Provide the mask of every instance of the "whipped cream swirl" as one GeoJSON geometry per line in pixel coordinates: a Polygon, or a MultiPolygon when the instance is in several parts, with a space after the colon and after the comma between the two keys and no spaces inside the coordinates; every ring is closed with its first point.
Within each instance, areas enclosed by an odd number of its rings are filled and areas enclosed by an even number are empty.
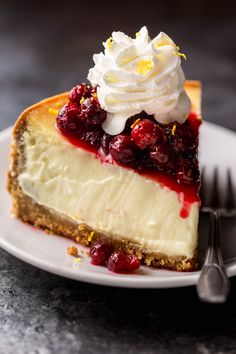
{"type": "Polygon", "coordinates": [[[99,86],[97,91],[98,99],[102,108],[108,112],[106,121],[103,124],[103,129],[108,133],[112,135],[119,134],[124,128],[126,121],[129,117],[144,111],[149,114],[154,116],[157,121],[164,124],[174,121],[182,123],[186,120],[189,114],[191,105],[190,101],[184,89],[185,76],[181,67],[181,57],[184,54],[179,53],[179,49],[169,37],[161,31],[152,41],[149,37],[148,31],[146,27],[142,27],[134,39],[121,32],[113,32],[111,37],[104,43],[105,51],[93,56],[95,66],[89,70],[88,79],[92,84],[99,86]]]}

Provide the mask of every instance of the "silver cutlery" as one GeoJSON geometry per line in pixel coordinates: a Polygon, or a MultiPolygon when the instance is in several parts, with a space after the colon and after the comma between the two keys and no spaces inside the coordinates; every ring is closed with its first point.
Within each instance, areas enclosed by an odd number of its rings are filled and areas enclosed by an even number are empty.
{"type": "Polygon", "coordinates": [[[230,170],[227,170],[227,185],[223,195],[225,200],[223,201],[220,197],[218,169],[214,167],[212,189],[210,192],[206,183],[205,168],[202,169],[202,183],[200,193],[202,202],[201,207],[201,212],[206,213],[210,215],[210,222],[208,244],[205,258],[197,285],[197,290],[199,298],[204,302],[217,303],[221,303],[225,302],[228,296],[230,288],[230,282],[225,269],[221,251],[220,228],[220,221],[221,217],[236,217],[236,208],[234,196],[234,190],[232,180],[232,176],[230,170]]]}

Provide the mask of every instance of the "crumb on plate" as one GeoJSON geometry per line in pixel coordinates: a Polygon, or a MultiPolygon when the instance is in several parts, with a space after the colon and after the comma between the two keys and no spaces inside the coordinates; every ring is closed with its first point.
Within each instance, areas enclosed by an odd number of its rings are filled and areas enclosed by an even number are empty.
{"type": "Polygon", "coordinates": [[[71,246],[67,248],[67,253],[72,256],[77,256],[78,255],[78,251],[77,247],[73,246],[71,246]]]}

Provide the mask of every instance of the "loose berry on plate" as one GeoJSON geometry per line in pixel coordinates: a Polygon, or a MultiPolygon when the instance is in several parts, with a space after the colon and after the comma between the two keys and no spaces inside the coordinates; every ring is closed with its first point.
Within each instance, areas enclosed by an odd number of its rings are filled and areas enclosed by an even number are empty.
{"type": "Polygon", "coordinates": [[[128,254],[124,252],[120,251],[114,251],[109,258],[108,263],[108,269],[116,273],[132,272],[140,267],[140,262],[137,256],[128,254]]]}
{"type": "Polygon", "coordinates": [[[134,144],[130,136],[121,134],[116,136],[111,140],[110,147],[110,152],[113,159],[117,162],[123,164],[128,164],[134,162],[136,158],[136,149],[134,144]]]}
{"type": "Polygon", "coordinates": [[[71,103],[75,103],[80,104],[81,99],[84,98],[90,97],[91,93],[91,86],[86,84],[87,83],[82,83],[79,85],[77,85],[70,90],[69,95],[69,100],[71,103]]]}
{"type": "Polygon", "coordinates": [[[82,103],[81,108],[80,117],[83,122],[88,125],[101,125],[105,120],[107,115],[106,111],[102,109],[97,98],[95,97],[91,97],[93,98],[88,98],[82,103]]]}
{"type": "Polygon", "coordinates": [[[142,149],[146,149],[148,147],[153,145],[159,140],[161,140],[162,136],[162,132],[159,126],[150,120],[148,119],[143,119],[145,120],[141,120],[135,124],[131,132],[131,136],[138,147],[142,149]]]}
{"type": "Polygon", "coordinates": [[[109,243],[101,241],[100,241],[93,243],[90,248],[90,255],[92,264],[104,266],[107,266],[108,260],[114,249],[113,248],[109,243]]]}
{"type": "Polygon", "coordinates": [[[57,117],[56,116],[57,125],[61,131],[65,132],[66,133],[74,133],[74,134],[79,130],[81,126],[81,122],[79,118],[80,110],[80,108],[74,103],[68,103],[61,109],[57,117]]]}

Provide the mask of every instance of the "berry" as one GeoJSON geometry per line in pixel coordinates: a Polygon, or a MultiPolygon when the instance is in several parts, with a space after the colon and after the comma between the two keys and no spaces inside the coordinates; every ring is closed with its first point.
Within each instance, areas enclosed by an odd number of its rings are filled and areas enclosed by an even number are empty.
{"type": "Polygon", "coordinates": [[[112,136],[104,132],[102,125],[107,116],[107,112],[100,106],[97,94],[97,90],[98,86],[91,86],[83,83],[72,88],[69,94],[69,98],[70,102],[63,107],[56,118],[58,128],[64,133],[75,137],[86,144],[101,157],[108,155],[109,162],[115,161],[119,164],[130,167],[136,170],[140,173],[160,171],[174,175],[179,183],[191,184],[199,181],[199,173],[197,157],[198,133],[200,122],[196,114],[191,113],[186,121],[182,125],[175,121],[166,125],[157,123],[153,115],[149,115],[143,111],[127,119],[123,133],[116,136],[112,136]]]}
{"type": "Polygon", "coordinates": [[[150,150],[150,157],[153,162],[158,169],[160,170],[164,170],[167,172],[169,172],[173,170],[174,168],[174,161],[172,155],[173,154],[169,146],[169,145],[163,143],[158,145],[153,146],[150,150]]]}
{"type": "Polygon", "coordinates": [[[104,241],[100,241],[92,244],[90,248],[90,255],[92,264],[104,266],[107,266],[108,260],[114,249],[109,243],[105,243],[104,241]]]}
{"type": "Polygon", "coordinates": [[[111,140],[110,147],[110,152],[113,159],[117,162],[123,164],[128,164],[134,162],[136,158],[136,149],[134,144],[130,136],[121,134],[116,136],[111,140]]]}
{"type": "Polygon", "coordinates": [[[151,158],[150,157],[150,152],[148,150],[144,150],[139,156],[139,160],[137,162],[137,169],[142,172],[143,171],[152,170],[156,170],[155,165],[151,158]]]}
{"type": "Polygon", "coordinates": [[[101,145],[105,154],[108,155],[109,153],[109,149],[110,143],[113,137],[113,136],[110,135],[106,133],[104,133],[101,141],[101,145]]]}
{"type": "Polygon", "coordinates": [[[140,262],[137,256],[128,254],[124,252],[120,252],[114,251],[109,258],[108,263],[108,269],[116,273],[130,272],[135,270],[139,268],[140,266],[140,262]]]}
{"type": "Polygon", "coordinates": [[[95,94],[97,94],[97,85],[95,85],[91,87],[91,96],[95,94]]]}
{"type": "Polygon", "coordinates": [[[103,133],[104,132],[100,129],[90,129],[85,132],[85,136],[84,139],[90,146],[94,148],[99,149],[100,145],[101,145],[101,141],[103,133]]]}
{"type": "Polygon", "coordinates": [[[75,103],[80,104],[80,100],[83,98],[81,97],[85,98],[90,97],[91,93],[91,86],[86,84],[87,83],[82,83],[79,85],[75,85],[77,86],[73,87],[69,93],[69,100],[71,103],[75,103]]]}
{"type": "Polygon", "coordinates": [[[169,135],[169,140],[173,150],[178,154],[187,152],[195,147],[195,135],[193,129],[189,126],[189,122],[187,120],[185,123],[181,124],[176,123],[172,125],[171,129],[171,133],[169,135]]]}
{"type": "Polygon", "coordinates": [[[79,118],[80,108],[74,103],[68,103],[61,109],[57,117],[56,116],[57,125],[61,131],[62,131],[66,133],[75,133],[79,130],[81,126],[81,122],[79,118]]]}
{"type": "Polygon", "coordinates": [[[197,163],[195,159],[185,158],[187,157],[180,157],[179,159],[177,168],[176,173],[176,178],[178,182],[178,183],[191,184],[192,184],[198,181],[199,179],[199,171],[197,163]]]}
{"type": "Polygon", "coordinates": [[[201,121],[198,117],[196,113],[192,112],[190,112],[189,116],[187,121],[188,121],[190,127],[193,131],[193,134],[194,132],[196,138],[197,138],[200,125],[201,125],[201,121]]]}
{"type": "Polygon", "coordinates": [[[133,124],[139,119],[140,120],[145,119],[149,119],[147,118],[151,119],[151,116],[148,116],[146,112],[143,111],[139,114],[137,114],[128,118],[125,125],[124,132],[125,133],[129,135],[131,134],[133,124]]]}
{"type": "Polygon", "coordinates": [[[94,98],[88,98],[82,103],[80,117],[82,121],[88,125],[101,125],[105,120],[107,115],[106,111],[102,109],[97,98],[93,97],[94,98]]]}
{"type": "Polygon", "coordinates": [[[149,119],[145,119],[143,120],[138,122],[133,128],[131,133],[131,137],[132,137],[135,143],[139,148],[144,149],[155,144],[158,140],[160,140],[162,136],[162,132],[160,127],[149,119]]]}

